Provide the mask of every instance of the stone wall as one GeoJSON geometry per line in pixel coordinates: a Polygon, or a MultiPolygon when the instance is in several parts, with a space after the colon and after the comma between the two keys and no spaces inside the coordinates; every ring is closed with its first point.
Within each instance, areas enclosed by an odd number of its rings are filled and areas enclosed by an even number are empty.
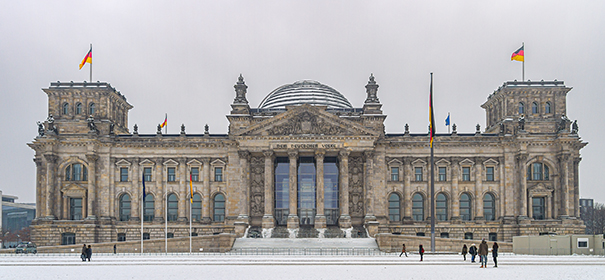
{"type": "MultiPolygon", "coordinates": [[[[423,245],[424,250],[428,253],[431,249],[431,237],[424,237],[405,235],[397,235],[385,233],[376,234],[376,241],[380,250],[384,252],[400,252],[403,244],[405,244],[407,252],[417,252],[419,245],[423,245]]],[[[436,252],[445,252],[460,253],[464,243],[469,247],[474,243],[478,247],[482,240],[468,240],[462,239],[440,238],[435,237],[435,248],[436,252]]],[[[497,241],[499,246],[499,252],[512,252],[512,242],[507,242],[497,241]]],[[[487,241],[489,248],[493,245],[493,241],[487,241]]]]}

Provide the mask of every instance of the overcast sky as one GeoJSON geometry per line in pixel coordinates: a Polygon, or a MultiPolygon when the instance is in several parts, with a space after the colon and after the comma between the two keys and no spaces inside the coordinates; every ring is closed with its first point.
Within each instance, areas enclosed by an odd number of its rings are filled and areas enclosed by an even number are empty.
{"type": "Polygon", "coordinates": [[[525,78],[532,80],[561,80],[572,89],[567,98],[568,118],[578,121],[582,140],[590,143],[581,151],[580,178],[580,196],[605,202],[605,192],[599,175],[605,163],[603,118],[605,79],[605,1],[257,1],[0,1],[0,188],[6,194],[19,196],[18,202],[35,202],[35,175],[34,152],[27,146],[37,134],[36,122],[47,118],[47,96],[42,90],[55,81],[80,81],[89,79],[89,64],[79,71],[77,67],[93,43],[93,80],[106,81],[123,94],[134,107],[129,114],[130,129],[138,123],[140,133],[155,133],[157,124],[168,114],[168,133],[178,133],[183,122],[189,133],[202,133],[207,122],[211,133],[226,133],[228,125],[226,118],[235,95],[233,86],[241,72],[249,88],[247,96],[251,106],[256,107],[269,92],[282,85],[305,79],[315,80],[334,88],[347,97],[354,107],[362,107],[369,75],[373,73],[379,86],[378,96],[384,107],[387,133],[401,133],[406,122],[412,133],[426,133],[428,124],[427,107],[430,73],[434,72],[434,102],[438,133],[447,133],[444,120],[449,112],[460,133],[474,132],[476,123],[485,129],[485,111],[479,107],[490,94],[506,81],[521,80],[522,62],[510,61],[511,54],[525,42],[525,78]]]}

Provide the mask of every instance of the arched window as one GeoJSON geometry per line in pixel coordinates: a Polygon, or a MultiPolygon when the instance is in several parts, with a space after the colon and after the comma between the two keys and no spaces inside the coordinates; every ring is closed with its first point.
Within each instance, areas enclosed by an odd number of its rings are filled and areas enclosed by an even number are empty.
{"type": "Polygon", "coordinates": [[[155,217],[155,205],[154,196],[151,194],[146,194],[145,198],[144,207],[144,218],[143,216],[144,221],[149,222],[153,221],[155,217]]]}
{"type": "Polygon", "coordinates": [[[470,221],[471,219],[471,198],[469,194],[467,193],[463,193],[460,197],[460,214],[461,220],[466,221],[470,221]]]}
{"type": "Polygon", "coordinates": [[[77,103],[76,106],[76,115],[78,115],[82,114],[82,105],[81,103],[77,103]]]}
{"type": "Polygon", "coordinates": [[[392,221],[400,221],[400,197],[397,193],[392,193],[389,197],[389,220],[392,221]]]}
{"type": "Polygon", "coordinates": [[[437,194],[436,203],[436,219],[439,221],[446,221],[448,217],[447,216],[447,200],[446,196],[442,193],[437,194]]]}
{"type": "Polygon", "coordinates": [[[413,195],[412,203],[413,219],[416,221],[424,221],[424,199],[422,195],[418,193],[417,193],[413,195]]]}
{"type": "Polygon", "coordinates": [[[532,114],[538,114],[538,104],[535,102],[533,102],[532,105],[532,114]]]}
{"type": "Polygon", "coordinates": [[[524,104],[525,103],[521,102],[519,104],[519,110],[518,108],[519,114],[524,114],[525,112],[524,108],[524,104]]]}
{"type": "Polygon", "coordinates": [[[87,181],[87,169],[84,165],[79,163],[75,163],[75,164],[68,165],[65,170],[65,181],[87,181]]]}
{"type": "Polygon", "coordinates": [[[130,197],[128,194],[124,194],[120,197],[119,202],[119,217],[120,221],[127,221],[130,219],[131,211],[131,202],[130,197]]]}
{"type": "Polygon", "coordinates": [[[201,195],[197,194],[194,194],[193,197],[193,203],[191,211],[192,211],[192,220],[195,221],[201,221],[202,205],[202,200],[201,195]]]}
{"type": "Polygon", "coordinates": [[[69,113],[69,105],[68,103],[64,103],[62,107],[62,114],[64,115],[68,115],[69,113]]]}
{"type": "Polygon", "coordinates": [[[95,105],[94,103],[90,103],[89,106],[89,115],[94,115],[95,113],[95,105]]]}
{"type": "Polygon", "coordinates": [[[178,201],[177,196],[173,193],[168,196],[168,215],[167,220],[170,221],[176,221],[178,217],[178,201]]]}
{"type": "Polygon", "coordinates": [[[545,107],[545,114],[550,114],[551,112],[551,104],[550,102],[546,102],[545,107]]]}
{"type": "Polygon", "coordinates": [[[493,195],[489,193],[486,193],[483,199],[483,207],[484,217],[486,221],[494,221],[495,219],[495,199],[493,195]]]}
{"type": "Polygon", "coordinates": [[[225,217],[225,199],[224,195],[220,194],[218,194],[214,197],[213,206],[214,214],[213,221],[216,222],[223,222],[225,217]]]}
{"type": "Polygon", "coordinates": [[[544,180],[546,181],[549,180],[549,169],[547,165],[539,162],[536,162],[528,166],[527,175],[527,180],[539,181],[544,180]]]}

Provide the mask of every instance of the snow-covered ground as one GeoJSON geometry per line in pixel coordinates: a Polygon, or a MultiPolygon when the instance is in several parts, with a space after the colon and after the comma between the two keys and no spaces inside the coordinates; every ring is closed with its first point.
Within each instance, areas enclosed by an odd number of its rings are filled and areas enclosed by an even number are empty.
{"type": "Polygon", "coordinates": [[[373,279],[488,279],[492,280],[547,279],[605,279],[605,256],[534,256],[503,254],[499,259],[499,268],[493,268],[493,262],[490,256],[488,269],[480,269],[478,263],[464,262],[460,255],[425,255],[425,260],[421,263],[417,254],[399,258],[397,254],[381,256],[295,256],[200,254],[148,255],[122,254],[115,255],[96,254],[90,262],[82,262],[77,255],[0,255],[0,279],[171,279],[373,279]]]}

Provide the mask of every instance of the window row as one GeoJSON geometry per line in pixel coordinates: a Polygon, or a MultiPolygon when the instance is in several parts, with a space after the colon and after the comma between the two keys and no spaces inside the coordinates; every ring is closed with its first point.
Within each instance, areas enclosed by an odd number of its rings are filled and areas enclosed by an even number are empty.
{"type": "MultiPolygon", "coordinates": [[[[189,179],[194,182],[200,182],[200,167],[191,167],[189,171],[189,179]]],[[[125,167],[120,167],[119,172],[119,182],[129,182],[129,168],[125,167]]],[[[167,167],[166,172],[167,178],[167,182],[176,182],[177,178],[176,173],[176,167],[167,167]]],[[[214,167],[214,182],[222,182],[224,178],[223,173],[223,167],[214,167]]],[[[153,181],[152,172],[152,167],[143,167],[143,179],[148,182],[153,181]]]]}
{"type": "MultiPolygon", "coordinates": [[[[75,115],[79,115],[84,114],[83,108],[83,104],[81,103],[77,103],[75,107],[75,115]]],[[[65,102],[67,103],[63,103],[62,108],[62,115],[69,115],[70,113],[70,107],[69,103],[65,102]]],[[[90,103],[88,106],[88,114],[90,115],[94,115],[95,113],[95,103],[90,103]]]]}
{"type": "MultiPolygon", "coordinates": [[[[424,167],[414,167],[414,174],[413,181],[420,182],[424,180],[424,167]]],[[[485,168],[485,181],[495,181],[495,167],[489,166],[485,168]]],[[[437,179],[439,181],[448,181],[447,167],[437,167],[438,174],[437,179]]],[[[462,173],[460,179],[463,181],[471,181],[471,167],[462,167],[462,173]]],[[[391,167],[390,176],[390,181],[400,181],[399,171],[400,172],[399,167],[391,167]]]]}
{"type": "MultiPolygon", "coordinates": [[[[450,219],[449,214],[448,200],[446,194],[440,193],[436,195],[435,208],[435,217],[437,221],[446,221],[450,219]]],[[[401,221],[401,215],[402,205],[400,195],[396,193],[391,193],[388,200],[388,205],[389,221],[401,221]]],[[[426,217],[425,214],[425,199],[423,195],[419,193],[415,193],[412,198],[412,219],[416,221],[424,221],[426,217]]],[[[464,193],[460,197],[460,204],[459,209],[460,215],[460,219],[464,221],[472,221],[472,204],[473,206],[471,195],[464,193]]],[[[495,195],[488,193],[483,196],[483,216],[485,220],[490,221],[495,220],[495,195]]]]}
{"type": "MultiPolygon", "coordinates": [[[[539,106],[537,102],[532,102],[531,107],[531,114],[539,114],[539,106]]],[[[552,106],[550,102],[546,102],[544,105],[544,108],[543,113],[546,114],[550,114],[552,111],[552,106]]],[[[518,113],[521,114],[526,114],[526,110],[525,105],[523,102],[520,102],[518,108],[518,113]]]]}
{"type": "MultiPolygon", "coordinates": [[[[223,222],[225,218],[225,196],[219,193],[214,196],[212,202],[212,216],[214,222],[223,222]]],[[[131,198],[129,194],[122,194],[119,199],[119,221],[126,221],[130,220],[131,212],[137,210],[131,208],[131,198]]],[[[147,194],[144,199],[143,220],[150,222],[156,218],[155,214],[156,204],[155,197],[151,194],[147,194]]],[[[177,221],[178,217],[178,199],[175,193],[168,195],[167,208],[167,217],[164,217],[169,221],[177,221]]],[[[193,194],[193,203],[191,206],[191,219],[194,221],[201,221],[202,217],[202,197],[198,194],[193,194]]]]}

